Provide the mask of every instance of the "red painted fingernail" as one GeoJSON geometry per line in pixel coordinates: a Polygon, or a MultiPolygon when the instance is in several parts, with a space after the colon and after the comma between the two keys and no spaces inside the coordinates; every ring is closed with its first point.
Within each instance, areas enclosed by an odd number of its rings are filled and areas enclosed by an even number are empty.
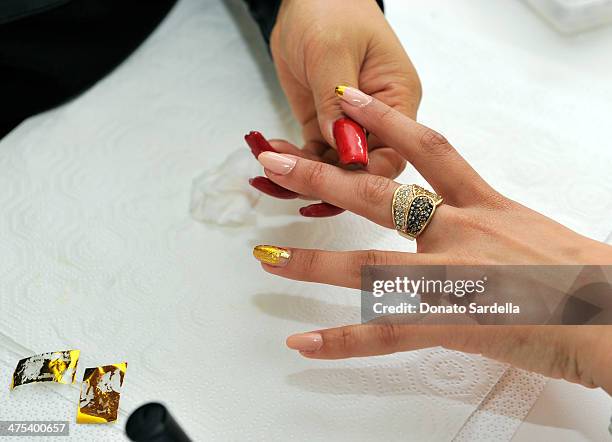
{"type": "Polygon", "coordinates": [[[351,119],[347,118],[341,118],[334,123],[333,132],[336,143],[339,158],[341,163],[345,165],[352,164],[359,164],[365,166],[368,164],[368,150],[366,134],[363,128],[351,119]]]}
{"type": "Polygon", "coordinates": [[[245,140],[249,146],[256,159],[261,153],[266,151],[277,152],[270,144],[260,132],[252,131],[244,137],[245,140]]]}
{"type": "Polygon", "coordinates": [[[281,199],[294,199],[298,197],[298,194],[282,187],[268,179],[267,177],[261,176],[249,179],[249,184],[261,192],[270,196],[275,197],[281,199]]]}
{"type": "Polygon", "coordinates": [[[338,215],[344,212],[346,210],[339,207],[324,202],[310,205],[299,209],[300,214],[305,217],[329,217],[338,215]]]}

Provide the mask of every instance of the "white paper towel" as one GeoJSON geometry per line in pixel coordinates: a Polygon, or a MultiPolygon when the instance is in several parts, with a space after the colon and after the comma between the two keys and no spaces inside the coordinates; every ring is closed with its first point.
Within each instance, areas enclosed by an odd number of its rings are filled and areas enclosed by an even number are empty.
{"type": "MultiPolygon", "coordinates": [[[[450,440],[462,429],[507,368],[483,358],[436,349],[378,358],[329,362],[305,360],[284,347],[284,337],[293,332],[359,321],[359,295],[354,291],[282,280],[263,273],[249,254],[256,243],[339,249],[412,247],[390,232],[349,214],[327,220],[305,220],[294,215],[298,203],[261,198],[250,229],[203,226],[190,219],[188,211],[191,180],[203,170],[221,164],[244,133],[256,128],[268,135],[297,139],[295,126],[274,77],[267,54],[239,1],[221,3],[182,0],[156,34],[114,73],[78,99],[61,108],[29,120],[0,143],[0,260],[0,288],[2,380],[8,386],[12,362],[30,354],[67,348],[80,348],[83,367],[128,360],[119,421],[115,426],[78,428],[79,440],[120,437],[126,414],[148,400],[163,400],[192,436],[198,439],[319,440],[450,440]]],[[[480,42],[477,36],[457,35],[427,20],[418,20],[398,3],[388,2],[389,14],[424,77],[427,93],[421,117],[453,140],[467,158],[501,190],[582,232],[600,239],[611,208],[607,178],[611,152],[602,149],[604,112],[612,102],[608,92],[575,78],[575,71],[504,48],[480,42]],[[588,214],[581,213],[579,197],[585,190],[602,202],[588,214]],[[457,75],[449,75],[449,66],[460,66],[457,75]]],[[[79,389],[32,386],[19,395],[3,393],[0,419],[50,418],[45,405],[53,406],[53,417],[73,420],[79,389]]],[[[408,170],[402,180],[410,183],[419,178],[408,170]]],[[[519,409],[526,414],[530,400],[519,409]]],[[[499,436],[510,438],[513,428],[499,436]]]]}

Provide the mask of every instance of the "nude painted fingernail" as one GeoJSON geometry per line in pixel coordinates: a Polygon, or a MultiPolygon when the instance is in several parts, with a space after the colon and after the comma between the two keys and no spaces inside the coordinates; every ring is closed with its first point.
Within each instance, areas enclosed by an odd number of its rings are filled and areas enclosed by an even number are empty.
{"type": "Polygon", "coordinates": [[[335,94],[339,97],[344,101],[354,106],[359,107],[364,107],[371,103],[373,99],[372,97],[355,88],[343,85],[340,85],[335,88],[335,94]]]}
{"type": "Polygon", "coordinates": [[[253,256],[258,260],[263,263],[274,266],[278,267],[282,267],[286,266],[289,261],[291,257],[290,251],[286,249],[274,246],[268,245],[257,245],[253,250],[253,256]]]}
{"type": "Polygon", "coordinates": [[[321,334],[317,333],[304,333],[293,335],[288,337],[286,343],[289,348],[303,352],[311,352],[319,350],[323,345],[323,340],[321,334]]]}
{"type": "Polygon", "coordinates": [[[273,173],[281,175],[285,175],[291,172],[291,170],[295,167],[296,163],[296,159],[292,157],[282,154],[271,152],[263,152],[259,155],[257,159],[265,168],[273,173]]]}

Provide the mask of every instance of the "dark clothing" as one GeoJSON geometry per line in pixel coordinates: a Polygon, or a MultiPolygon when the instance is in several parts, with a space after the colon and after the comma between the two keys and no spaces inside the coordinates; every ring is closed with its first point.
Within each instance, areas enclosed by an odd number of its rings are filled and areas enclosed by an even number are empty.
{"type": "Polygon", "coordinates": [[[0,28],[0,138],[6,134],[27,117],[60,104],[91,86],[108,73],[130,54],[151,32],[174,4],[176,0],[146,0],[146,7],[139,1],[114,0],[17,0],[0,0],[0,22],[5,21],[0,28]],[[11,3],[15,8],[9,11],[11,3]],[[34,8],[28,9],[24,6],[29,5],[34,8]]]}
{"type": "MultiPolygon", "coordinates": [[[[137,48],[167,14],[177,0],[147,0],[143,2],[131,0],[0,0],[0,138],[29,116],[56,106],[86,89],[107,74],[137,48]]],[[[257,22],[267,43],[275,22],[281,0],[245,0],[253,17],[257,22]]],[[[383,0],[377,0],[381,6],[383,0]]]]}

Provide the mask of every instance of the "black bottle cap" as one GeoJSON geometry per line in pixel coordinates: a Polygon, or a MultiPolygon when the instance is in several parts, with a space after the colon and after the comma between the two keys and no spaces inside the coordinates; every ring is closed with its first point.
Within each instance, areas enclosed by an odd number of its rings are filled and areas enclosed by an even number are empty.
{"type": "Polygon", "coordinates": [[[167,410],[164,405],[157,403],[147,403],[136,409],[129,417],[126,424],[126,433],[129,439],[136,442],[191,442],[190,440],[167,410]]]}

